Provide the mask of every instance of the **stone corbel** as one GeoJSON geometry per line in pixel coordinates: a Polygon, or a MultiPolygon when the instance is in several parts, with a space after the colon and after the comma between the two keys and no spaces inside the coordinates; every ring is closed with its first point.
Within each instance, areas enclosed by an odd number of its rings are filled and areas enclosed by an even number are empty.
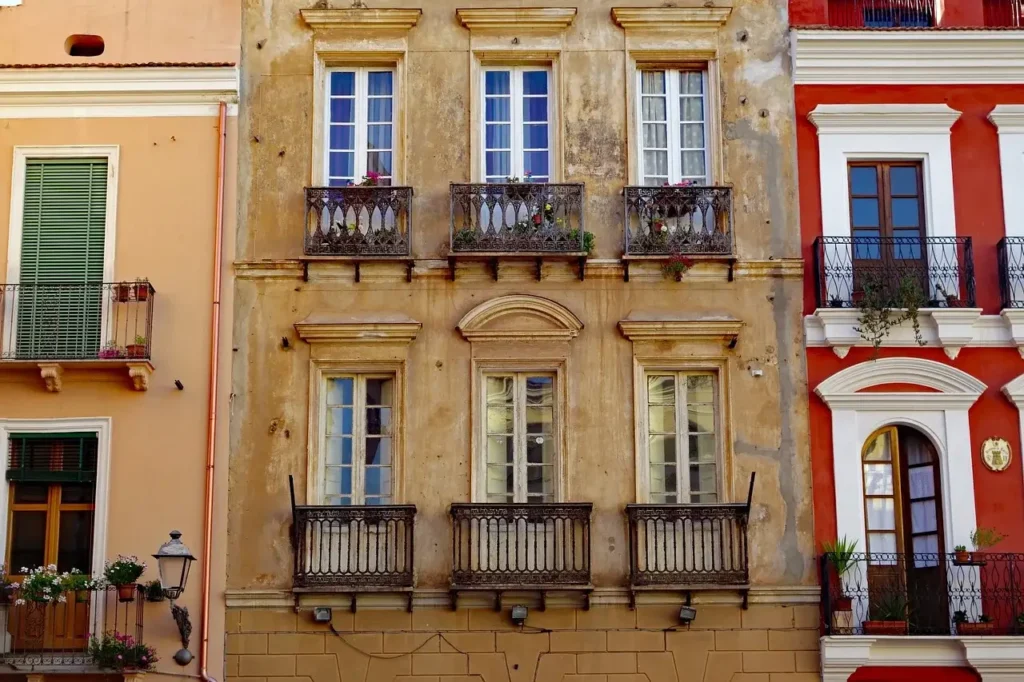
{"type": "Polygon", "coordinates": [[[38,366],[47,391],[52,392],[60,392],[62,388],[62,383],[63,367],[58,363],[39,363],[38,366]]]}
{"type": "Polygon", "coordinates": [[[1024,648],[1019,645],[1018,637],[959,637],[960,643],[963,647],[966,660],[980,675],[985,682],[1018,681],[1024,678],[1024,648]]]}
{"type": "Polygon", "coordinates": [[[859,326],[860,312],[855,309],[837,308],[835,309],[818,309],[814,314],[821,322],[826,342],[840,359],[845,358],[851,348],[863,340],[855,330],[859,326]]]}
{"type": "Polygon", "coordinates": [[[965,309],[936,309],[931,311],[931,316],[936,326],[938,339],[945,353],[951,360],[957,357],[961,349],[973,340],[975,335],[974,324],[981,317],[981,308],[967,308],[965,309]]]}
{"type": "Polygon", "coordinates": [[[132,382],[134,390],[139,391],[144,391],[148,390],[150,377],[154,369],[152,364],[146,360],[142,362],[128,362],[127,364],[129,377],[132,382]]]}
{"type": "Polygon", "coordinates": [[[1014,343],[1017,347],[1022,358],[1024,358],[1024,309],[1004,309],[1001,313],[1001,317],[1005,320],[1010,330],[1011,336],[1014,343]]]}
{"type": "Polygon", "coordinates": [[[874,638],[864,637],[823,637],[821,641],[820,654],[822,678],[824,682],[846,682],[849,678],[859,667],[870,664],[872,646],[875,642],[874,638]]]}

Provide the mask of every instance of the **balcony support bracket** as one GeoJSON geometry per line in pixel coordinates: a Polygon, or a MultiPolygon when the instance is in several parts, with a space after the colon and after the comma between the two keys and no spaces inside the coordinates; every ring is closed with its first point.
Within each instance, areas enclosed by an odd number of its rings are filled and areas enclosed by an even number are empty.
{"type": "Polygon", "coordinates": [[[498,258],[491,258],[489,261],[490,269],[491,269],[493,281],[497,282],[499,278],[499,262],[498,258]]]}
{"type": "Polygon", "coordinates": [[[359,284],[360,280],[361,270],[360,265],[360,261],[356,260],[354,263],[354,282],[359,284]]]}
{"type": "Polygon", "coordinates": [[[456,258],[450,255],[448,258],[449,276],[450,281],[454,282],[456,278],[456,258]]]}
{"type": "Polygon", "coordinates": [[[623,259],[623,270],[624,282],[628,283],[629,279],[630,261],[627,259],[623,259]]]}
{"type": "Polygon", "coordinates": [[[58,363],[39,363],[40,374],[47,391],[56,393],[62,391],[62,385],[63,367],[58,363]]]}
{"type": "MultiPolygon", "coordinates": [[[[734,273],[735,259],[730,259],[728,262],[728,270],[727,281],[731,283],[734,281],[734,273]]],[[[681,272],[680,275],[681,278],[681,272]]]]}
{"type": "Polygon", "coordinates": [[[584,282],[585,278],[585,267],[587,259],[584,255],[578,258],[579,274],[579,280],[584,282]]]}
{"type": "Polygon", "coordinates": [[[408,613],[413,613],[413,604],[414,594],[411,589],[407,594],[407,599],[406,608],[408,613]]]}
{"type": "Polygon", "coordinates": [[[152,364],[146,360],[141,362],[128,362],[127,364],[129,377],[132,381],[133,389],[137,391],[147,391],[149,387],[149,381],[154,369],[152,364]]]}
{"type": "Polygon", "coordinates": [[[741,606],[742,610],[748,610],[749,606],[749,589],[742,589],[740,595],[741,593],[742,602],[741,606]]]}
{"type": "Polygon", "coordinates": [[[458,605],[458,591],[452,588],[449,592],[450,606],[452,611],[457,611],[458,605]]]}
{"type": "Polygon", "coordinates": [[[537,258],[535,262],[536,266],[536,279],[539,283],[542,279],[542,274],[543,258],[537,258]]]}
{"type": "Polygon", "coordinates": [[[494,601],[494,610],[497,614],[501,612],[502,598],[502,591],[496,591],[494,601]]]}
{"type": "Polygon", "coordinates": [[[406,263],[406,279],[407,283],[411,283],[413,278],[414,261],[410,259],[406,263]]]}

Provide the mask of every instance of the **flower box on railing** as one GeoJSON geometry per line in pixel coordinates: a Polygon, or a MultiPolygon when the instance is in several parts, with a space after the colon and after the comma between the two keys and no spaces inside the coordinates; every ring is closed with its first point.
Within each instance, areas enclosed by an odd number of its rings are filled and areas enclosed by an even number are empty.
{"type": "Polygon", "coordinates": [[[653,186],[627,186],[624,190],[624,252],[627,257],[666,257],[676,255],[704,257],[729,257],[733,255],[732,188],[721,186],[705,186],[681,183],[677,185],[653,186]]]}

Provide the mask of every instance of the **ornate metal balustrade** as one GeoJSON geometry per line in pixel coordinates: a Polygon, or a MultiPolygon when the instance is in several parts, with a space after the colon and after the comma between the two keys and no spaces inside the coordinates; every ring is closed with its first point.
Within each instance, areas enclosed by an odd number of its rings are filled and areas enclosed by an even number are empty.
{"type": "Polygon", "coordinates": [[[1005,237],[998,244],[997,249],[999,268],[1001,300],[1003,308],[1024,308],[1024,237],[1005,237]]]}
{"type": "Polygon", "coordinates": [[[584,221],[584,185],[580,183],[566,184],[534,183],[506,183],[502,184],[450,184],[451,215],[450,232],[450,249],[452,254],[497,255],[529,255],[562,254],[585,256],[588,250],[584,221]]]}
{"type": "Polygon", "coordinates": [[[975,303],[975,280],[971,237],[884,238],[874,237],[819,237],[814,244],[814,264],[817,307],[845,308],[858,307],[865,299],[877,304],[904,309],[909,301],[922,308],[974,307],[975,303]]]}
{"type": "Polygon", "coordinates": [[[829,635],[1024,635],[1024,554],[978,553],[966,558],[951,554],[925,553],[858,553],[851,556],[846,569],[840,576],[831,554],[819,557],[819,570],[822,588],[822,605],[825,633],[829,635]]]}
{"type": "Polygon", "coordinates": [[[629,186],[624,189],[625,241],[625,256],[666,256],[679,255],[702,256],[733,256],[732,188],[713,186],[671,186],[657,187],[629,186]]]}
{"type": "Polygon", "coordinates": [[[151,342],[155,296],[155,290],[146,279],[127,282],[105,283],[0,284],[0,360],[36,361],[41,360],[148,360],[151,356],[151,342]]]}
{"type": "Polygon", "coordinates": [[[119,600],[117,587],[110,586],[77,592],[69,592],[48,603],[26,600],[17,590],[4,592],[5,603],[0,606],[0,637],[6,638],[6,646],[0,648],[0,664],[10,666],[21,672],[95,672],[99,667],[88,650],[91,638],[101,639],[104,635],[130,637],[136,642],[143,642],[144,589],[139,585],[131,601],[119,600]]]}
{"type": "Polygon", "coordinates": [[[1024,0],[983,0],[985,27],[1002,28],[1019,28],[1024,27],[1024,0]]]}
{"type": "Polygon", "coordinates": [[[453,503],[451,509],[453,544],[452,590],[487,589],[491,590],[532,589],[541,590],[590,589],[591,549],[590,526],[592,503],[506,504],[453,503]]]}
{"type": "Polygon", "coordinates": [[[752,474],[747,499],[744,503],[695,504],[632,504],[626,506],[629,529],[630,563],[630,585],[634,602],[636,592],[648,589],[685,591],[724,588],[742,590],[745,599],[749,581],[747,531],[754,481],[752,474]]]}
{"type": "Polygon", "coordinates": [[[293,542],[295,554],[294,585],[295,590],[356,592],[367,591],[404,591],[413,588],[414,534],[415,505],[349,506],[297,506],[293,507],[293,542]]]}
{"type": "Polygon", "coordinates": [[[828,0],[828,26],[835,28],[927,28],[936,26],[935,0],[828,0]]]}
{"type": "Polygon", "coordinates": [[[412,234],[412,188],[395,186],[306,187],[305,194],[306,208],[305,212],[304,255],[311,256],[390,257],[409,257],[412,234]]]}

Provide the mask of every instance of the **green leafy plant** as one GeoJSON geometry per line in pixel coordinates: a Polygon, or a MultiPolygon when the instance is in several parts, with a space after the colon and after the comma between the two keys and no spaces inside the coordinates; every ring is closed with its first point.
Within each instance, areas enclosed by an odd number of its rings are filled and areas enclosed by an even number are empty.
{"type": "Polygon", "coordinates": [[[133,555],[128,556],[124,555],[119,555],[116,560],[106,562],[104,570],[104,576],[109,583],[116,586],[129,585],[135,583],[145,570],[146,564],[133,555]]]}
{"type": "Polygon", "coordinates": [[[960,624],[967,623],[968,619],[966,612],[962,610],[959,610],[954,612],[952,621],[956,624],[960,624]]]}
{"type": "MultiPolygon", "coordinates": [[[[595,245],[596,239],[594,234],[584,230],[583,237],[583,249],[588,255],[592,253],[595,245]]],[[[580,234],[578,229],[573,229],[568,232],[568,240],[575,242],[579,242],[580,234]]]]}
{"type": "Polygon", "coordinates": [[[978,528],[971,532],[970,540],[976,551],[982,551],[991,547],[1002,541],[1006,536],[991,528],[978,528]]]}
{"type": "Polygon", "coordinates": [[[679,277],[693,267],[694,263],[693,259],[685,256],[675,255],[662,264],[662,273],[667,276],[674,275],[679,277]]]}
{"type": "Polygon", "coordinates": [[[146,599],[150,602],[159,602],[164,601],[165,597],[163,588],[159,580],[150,581],[146,586],[146,599]]]}
{"type": "Polygon", "coordinates": [[[907,620],[908,614],[908,604],[905,596],[897,592],[893,592],[880,598],[872,607],[872,619],[880,621],[903,621],[907,620]]]}
{"type": "Polygon", "coordinates": [[[19,586],[16,604],[23,604],[28,602],[48,604],[49,603],[63,603],[67,601],[65,594],[64,581],[67,575],[58,573],[55,563],[50,565],[29,569],[23,566],[22,571],[26,577],[19,586]]]}
{"type": "Polygon", "coordinates": [[[916,278],[908,275],[901,278],[894,290],[891,283],[883,278],[867,276],[860,278],[861,289],[859,322],[855,330],[861,337],[872,345],[876,356],[882,343],[892,330],[909,321],[912,326],[916,343],[922,347],[926,343],[922,337],[918,316],[919,310],[927,301],[916,278]]]}
{"type": "Polygon", "coordinates": [[[142,346],[146,345],[147,341],[146,337],[145,337],[141,335],[137,335],[134,340],[135,345],[142,345],[142,346]]]}
{"type": "Polygon", "coordinates": [[[955,553],[965,552],[968,550],[967,549],[965,545],[957,545],[953,548],[955,553]]]}
{"type": "Polygon", "coordinates": [[[857,543],[857,539],[849,540],[845,535],[841,538],[837,538],[836,540],[823,543],[822,550],[828,560],[835,568],[837,575],[841,577],[853,566],[857,543]]]}
{"type": "Polygon", "coordinates": [[[476,243],[478,236],[477,231],[469,228],[463,228],[456,232],[453,239],[453,245],[456,247],[463,247],[470,246],[476,243]]]}
{"type": "Polygon", "coordinates": [[[79,592],[91,590],[96,586],[96,582],[89,576],[76,569],[73,569],[68,573],[63,574],[62,587],[66,592],[79,592]]]}
{"type": "Polygon", "coordinates": [[[128,635],[106,633],[100,638],[91,638],[89,648],[89,653],[98,667],[117,671],[130,670],[149,670],[158,660],[154,649],[128,635]]]}
{"type": "Polygon", "coordinates": [[[982,623],[988,623],[992,622],[992,617],[986,614],[981,614],[978,618],[977,622],[982,623]]]}

